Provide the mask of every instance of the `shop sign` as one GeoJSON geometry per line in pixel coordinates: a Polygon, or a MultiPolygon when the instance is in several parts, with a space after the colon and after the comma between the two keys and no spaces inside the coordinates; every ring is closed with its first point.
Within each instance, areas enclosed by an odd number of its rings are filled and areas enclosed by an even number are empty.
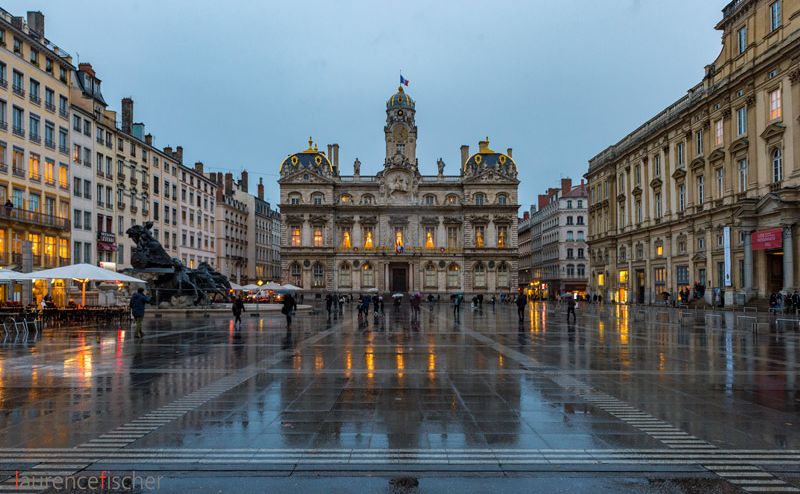
{"type": "Polygon", "coordinates": [[[752,250],[782,249],[782,228],[773,228],[766,230],[756,231],[752,233],[752,250]]]}

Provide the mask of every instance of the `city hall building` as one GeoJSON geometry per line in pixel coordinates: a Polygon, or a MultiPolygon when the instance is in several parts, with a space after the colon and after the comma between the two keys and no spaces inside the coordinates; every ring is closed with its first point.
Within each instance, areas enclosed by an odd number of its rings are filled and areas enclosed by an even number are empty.
{"type": "Polygon", "coordinates": [[[726,302],[740,304],[753,297],[763,297],[780,290],[795,290],[798,278],[797,247],[800,212],[800,170],[795,153],[800,143],[798,116],[800,100],[800,20],[797,16],[799,0],[734,0],[727,5],[716,28],[722,33],[722,50],[716,60],[705,67],[705,77],[685,95],[617,143],[604,150],[589,161],[589,208],[590,290],[621,303],[644,303],[662,300],[663,294],[703,285],[708,302],[718,292],[726,302]]]}
{"type": "Polygon", "coordinates": [[[343,175],[339,167],[339,144],[328,145],[327,152],[318,149],[310,138],[308,149],[289,155],[280,166],[281,215],[282,219],[281,246],[282,279],[313,293],[330,292],[360,293],[369,291],[447,294],[458,292],[491,294],[516,291],[518,266],[517,233],[518,188],[517,167],[510,148],[504,153],[490,150],[488,138],[480,142],[478,152],[470,154],[468,146],[461,146],[461,161],[457,175],[445,175],[445,162],[438,160],[435,174],[422,174],[416,155],[418,130],[415,120],[415,101],[401,88],[386,102],[386,124],[384,128],[386,151],[383,169],[373,176],[361,175],[359,159],[354,160],[352,175],[343,175]]]}

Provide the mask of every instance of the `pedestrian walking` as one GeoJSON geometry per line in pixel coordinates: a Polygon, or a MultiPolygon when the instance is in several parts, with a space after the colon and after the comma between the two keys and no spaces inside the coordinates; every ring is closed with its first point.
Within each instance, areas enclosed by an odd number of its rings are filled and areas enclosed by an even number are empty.
{"type": "Polygon", "coordinates": [[[329,321],[331,318],[331,314],[333,302],[333,298],[331,294],[329,293],[328,293],[325,298],[326,309],[329,321]]]}
{"type": "Polygon", "coordinates": [[[287,327],[290,327],[292,322],[292,313],[296,308],[296,302],[293,296],[288,292],[284,297],[283,302],[283,306],[281,312],[285,315],[287,323],[287,327]]]}
{"type": "Polygon", "coordinates": [[[150,298],[145,295],[143,288],[139,288],[136,293],[132,296],[129,304],[135,321],[136,332],[134,337],[141,338],[144,336],[142,329],[142,323],[145,312],[145,305],[150,302],[150,298]]]}
{"type": "Polygon", "coordinates": [[[567,321],[569,322],[570,318],[570,314],[571,314],[573,318],[573,322],[576,322],[576,301],[574,297],[569,297],[567,301],[567,321]]]}
{"type": "Polygon", "coordinates": [[[524,322],[524,314],[527,303],[526,297],[522,296],[517,296],[516,301],[518,315],[518,319],[520,323],[524,322]]]}
{"type": "Polygon", "coordinates": [[[241,296],[237,296],[232,305],[232,312],[234,316],[234,325],[238,330],[241,326],[241,316],[245,309],[243,301],[241,296]]]}

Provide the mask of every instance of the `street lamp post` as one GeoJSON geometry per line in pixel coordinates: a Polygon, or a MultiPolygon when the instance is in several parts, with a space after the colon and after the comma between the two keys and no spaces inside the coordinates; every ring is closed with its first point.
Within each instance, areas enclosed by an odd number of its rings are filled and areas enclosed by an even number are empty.
{"type": "MultiPolygon", "coordinates": [[[[257,307],[255,315],[256,317],[260,317],[259,309],[260,307],[260,288],[257,292],[256,297],[257,303],[257,307]]],[[[259,289],[264,283],[263,281],[259,279],[256,283],[259,287],[259,289]]]]}

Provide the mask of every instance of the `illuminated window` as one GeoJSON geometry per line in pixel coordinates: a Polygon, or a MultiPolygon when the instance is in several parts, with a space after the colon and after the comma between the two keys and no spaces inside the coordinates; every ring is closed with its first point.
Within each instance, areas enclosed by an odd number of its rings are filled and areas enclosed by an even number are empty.
{"type": "Polygon", "coordinates": [[[30,152],[29,163],[29,178],[36,180],[40,180],[40,160],[39,155],[30,152]]]}
{"type": "Polygon", "coordinates": [[[34,256],[38,256],[41,255],[41,236],[38,234],[28,234],[28,239],[31,243],[31,251],[34,256]]]}
{"type": "Polygon", "coordinates": [[[301,246],[301,228],[298,226],[292,226],[291,229],[291,245],[294,246],[301,246]]]}
{"type": "Polygon", "coordinates": [[[374,270],[370,263],[365,263],[362,268],[362,287],[375,287],[374,276],[374,270]]]}
{"type": "Polygon", "coordinates": [[[373,227],[363,227],[364,237],[364,249],[370,249],[374,248],[373,237],[373,227]]]}
{"type": "Polygon", "coordinates": [[[347,194],[344,194],[340,196],[340,202],[343,204],[349,204],[351,201],[351,196],[347,194]]]}
{"type": "Polygon", "coordinates": [[[342,232],[342,240],[341,247],[347,249],[351,248],[351,232],[350,227],[343,227],[342,232]]]}
{"type": "Polygon", "coordinates": [[[322,228],[318,227],[314,227],[313,243],[314,247],[322,247],[324,243],[323,234],[322,228]]]}
{"type": "Polygon", "coordinates": [[[769,117],[771,121],[777,120],[781,119],[782,115],[781,90],[779,88],[774,90],[769,93],[769,117]]]}
{"type": "Polygon", "coordinates": [[[605,284],[605,274],[603,273],[598,273],[597,278],[597,283],[599,287],[603,287],[605,284]]]}
{"type": "Polygon", "coordinates": [[[427,249],[431,249],[435,248],[435,240],[434,242],[435,228],[433,227],[425,227],[425,246],[427,249]]]}
{"type": "MultiPolygon", "coordinates": [[[[68,180],[68,167],[62,163],[59,167],[59,186],[65,189],[67,188],[69,183],[68,180]]],[[[109,203],[110,205],[110,200],[109,203]]]]}
{"type": "Polygon", "coordinates": [[[49,184],[51,185],[55,183],[55,163],[50,159],[45,159],[45,183],[49,184]]]}
{"type": "Polygon", "coordinates": [[[478,248],[484,248],[485,227],[483,226],[475,226],[475,246],[478,248]]]}
{"type": "Polygon", "coordinates": [[[508,226],[498,226],[497,231],[497,248],[507,248],[507,242],[508,226]]]}
{"type": "Polygon", "coordinates": [[[628,282],[628,272],[627,270],[623,270],[619,272],[619,282],[620,284],[624,284],[628,282]]]}
{"type": "Polygon", "coordinates": [[[395,247],[396,252],[402,251],[404,248],[404,244],[403,227],[395,227],[394,231],[395,247]]]}
{"type": "Polygon", "coordinates": [[[458,199],[456,195],[448,195],[446,199],[446,203],[449,205],[454,205],[456,204],[458,199]]]}
{"type": "Polygon", "coordinates": [[[663,245],[660,245],[660,244],[656,246],[656,255],[658,256],[662,256],[663,254],[663,245]]]}
{"type": "Polygon", "coordinates": [[[51,236],[45,236],[44,250],[45,260],[45,264],[49,266],[55,266],[56,242],[56,238],[51,236]]]}

